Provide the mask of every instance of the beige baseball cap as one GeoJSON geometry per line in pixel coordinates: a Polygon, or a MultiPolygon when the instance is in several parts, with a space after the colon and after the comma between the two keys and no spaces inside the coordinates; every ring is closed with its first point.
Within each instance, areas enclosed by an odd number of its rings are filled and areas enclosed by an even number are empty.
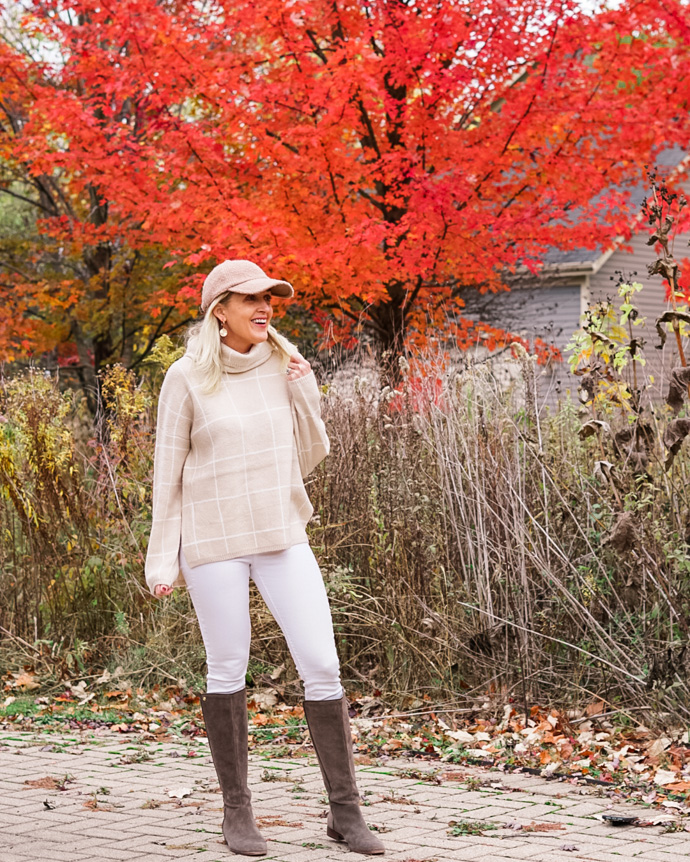
{"type": "Polygon", "coordinates": [[[248,260],[226,260],[214,267],[206,277],[202,289],[201,310],[203,314],[216,297],[228,291],[246,294],[253,294],[269,290],[274,295],[282,297],[290,297],[294,295],[294,288],[287,281],[269,278],[257,264],[248,260]]]}

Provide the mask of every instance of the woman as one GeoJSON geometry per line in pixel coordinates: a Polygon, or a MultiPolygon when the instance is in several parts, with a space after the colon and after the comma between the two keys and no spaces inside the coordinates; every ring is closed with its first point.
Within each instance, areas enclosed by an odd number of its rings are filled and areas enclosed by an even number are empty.
{"type": "Polygon", "coordinates": [[[385,852],[382,843],[367,828],[359,808],[346,697],[342,688],[329,606],[321,573],[308,543],[305,527],[313,511],[302,481],[329,452],[329,443],[320,414],[318,385],[308,362],[271,326],[272,296],[289,297],[295,292],[288,282],[267,277],[259,266],[247,260],[228,260],[215,267],[203,282],[201,308],[204,318],[189,330],[186,354],[169,367],[160,392],[153,481],[153,520],[145,567],[147,584],[155,597],[168,596],[176,585],[186,583],[198,618],[207,656],[207,690],[200,699],[212,757],[224,798],[223,834],[232,852],[248,855],[264,855],[268,850],[253,818],[247,781],[248,727],[245,681],[250,644],[249,577],[253,579],[284,634],[305,688],[304,711],[330,801],[326,834],[347,843],[351,851],[372,855],[385,852]]]}

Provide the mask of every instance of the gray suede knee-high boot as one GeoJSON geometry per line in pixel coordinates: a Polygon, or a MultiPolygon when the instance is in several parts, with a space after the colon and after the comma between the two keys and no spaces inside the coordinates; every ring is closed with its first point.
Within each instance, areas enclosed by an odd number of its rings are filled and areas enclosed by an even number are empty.
{"type": "Polygon", "coordinates": [[[245,855],[264,855],[267,851],[267,845],[256,824],[251,807],[251,793],[247,784],[248,764],[248,721],[246,692],[244,688],[240,691],[228,694],[222,693],[207,693],[199,695],[211,754],[223,796],[224,806],[223,833],[229,848],[235,853],[245,855]]]}
{"type": "Polygon", "coordinates": [[[384,844],[367,828],[360,807],[360,799],[355,776],[351,733],[346,696],[335,700],[307,701],[303,703],[310,734],[317,756],[330,803],[330,810],[327,820],[327,833],[329,837],[346,842],[350,851],[370,855],[379,855],[385,852],[384,844]]]}

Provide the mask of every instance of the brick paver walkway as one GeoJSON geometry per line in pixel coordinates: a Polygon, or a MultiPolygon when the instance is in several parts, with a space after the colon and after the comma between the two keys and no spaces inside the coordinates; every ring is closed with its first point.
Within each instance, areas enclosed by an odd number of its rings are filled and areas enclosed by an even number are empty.
{"type": "MultiPolygon", "coordinates": [[[[31,862],[198,859],[211,862],[233,858],[222,842],[220,828],[222,805],[205,740],[161,742],[108,733],[65,734],[0,732],[0,862],[31,862]]],[[[485,862],[531,859],[546,862],[585,860],[618,862],[628,858],[650,862],[669,862],[690,857],[690,832],[665,832],[663,827],[613,827],[600,819],[602,813],[632,813],[648,820],[660,811],[614,801],[592,789],[515,774],[391,758],[383,764],[358,764],[358,782],[365,801],[364,815],[388,845],[386,859],[426,862],[453,860],[481,860],[485,862]],[[462,821],[481,822],[488,827],[483,835],[452,835],[462,821]],[[563,827],[544,831],[526,831],[515,826],[537,823],[563,827]]],[[[314,756],[281,758],[253,755],[250,769],[255,813],[268,842],[268,859],[305,862],[336,859],[345,862],[364,859],[325,837],[326,799],[314,756]]]]}

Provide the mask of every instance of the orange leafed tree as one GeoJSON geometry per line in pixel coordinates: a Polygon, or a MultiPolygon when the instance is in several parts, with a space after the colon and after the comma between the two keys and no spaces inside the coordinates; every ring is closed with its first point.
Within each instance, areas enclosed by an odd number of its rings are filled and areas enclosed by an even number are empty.
{"type": "MultiPolygon", "coordinates": [[[[0,241],[0,355],[52,352],[62,364],[73,364],[88,385],[99,368],[113,360],[136,366],[163,332],[174,331],[196,314],[200,281],[213,263],[229,257],[249,258],[297,285],[300,303],[323,325],[326,339],[349,339],[358,324],[394,356],[404,345],[423,342],[431,328],[448,325],[462,347],[481,336],[482,326],[462,317],[468,291],[500,290],[517,267],[536,269],[546,247],[592,247],[627,230],[625,185],[639,182],[660,147],[688,144],[689,10],[682,2],[625,2],[617,9],[586,15],[574,0],[464,0],[291,0],[182,2],[145,0],[27,0],[5,19],[6,37],[0,46],[0,199],[3,231],[0,241]]],[[[507,335],[486,327],[492,345],[507,335]]]]}

